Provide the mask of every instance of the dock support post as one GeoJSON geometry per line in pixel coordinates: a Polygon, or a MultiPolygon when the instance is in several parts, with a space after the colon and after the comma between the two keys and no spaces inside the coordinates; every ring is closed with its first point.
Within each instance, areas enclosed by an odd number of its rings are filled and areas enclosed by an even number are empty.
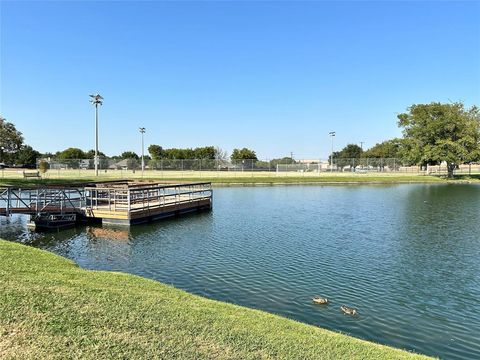
{"type": "Polygon", "coordinates": [[[128,211],[130,214],[131,208],[131,194],[130,189],[127,189],[127,203],[128,211]]]}
{"type": "Polygon", "coordinates": [[[8,217],[10,213],[10,209],[11,193],[11,189],[9,186],[7,189],[7,199],[6,210],[6,214],[8,217]]]}

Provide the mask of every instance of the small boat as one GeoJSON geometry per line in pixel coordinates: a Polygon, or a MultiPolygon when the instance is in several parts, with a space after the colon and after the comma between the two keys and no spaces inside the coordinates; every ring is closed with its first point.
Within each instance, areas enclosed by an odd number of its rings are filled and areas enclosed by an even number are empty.
{"type": "Polygon", "coordinates": [[[359,313],[358,312],[356,309],[348,307],[344,305],[343,304],[340,308],[343,313],[348,315],[355,316],[359,313]]]}
{"type": "Polygon", "coordinates": [[[328,302],[329,302],[327,298],[324,298],[322,297],[317,296],[312,299],[315,304],[328,304],[328,302]]]}

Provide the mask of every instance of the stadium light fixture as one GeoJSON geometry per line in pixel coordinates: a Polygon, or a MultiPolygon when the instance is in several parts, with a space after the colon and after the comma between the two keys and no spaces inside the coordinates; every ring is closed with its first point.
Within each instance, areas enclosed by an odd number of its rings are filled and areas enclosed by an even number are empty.
{"type": "Polygon", "coordinates": [[[94,94],[88,95],[91,97],[90,101],[94,106],[95,104],[95,155],[94,159],[95,167],[95,176],[98,176],[98,162],[99,164],[98,157],[98,105],[102,105],[103,103],[103,97],[97,93],[98,94],[94,94]]]}
{"type": "Polygon", "coordinates": [[[333,139],[336,135],[336,133],[335,131],[331,131],[330,133],[329,131],[329,135],[331,138],[331,160],[330,158],[331,166],[331,172],[333,172],[333,139]]]}
{"type": "Polygon", "coordinates": [[[144,158],[144,133],[146,132],[146,128],[144,127],[140,127],[139,130],[141,134],[142,142],[142,157],[141,161],[142,173],[142,178],[144,174],[145,165],[144,158]]]}

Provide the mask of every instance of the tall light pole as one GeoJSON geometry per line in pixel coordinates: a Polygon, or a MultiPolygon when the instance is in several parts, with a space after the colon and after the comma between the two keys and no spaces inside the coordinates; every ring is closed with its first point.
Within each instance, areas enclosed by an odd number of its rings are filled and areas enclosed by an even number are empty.
{"type": "Polygon", "coordinates": [[[98,162],[99,164],[98,157],[98,105],[102,105],[103,103],[103,98],[102,96],[98,94],[93,94],[95,95],[88,95],[91,97],[90,102],[95,105],[95,156],[94,160],[95,166],[95,176],[98,176],[98,162]]]}
{"type": "Polygon", "coordinates": [[[142,140],[142,157],[141,162],[142,172],[142,176],[143,178],[145,165],[144,160],[144,134],[146,130],[146,128],[144,127],[140,127],[139,130],[141,134],[142,140]]]}
{"type": "Polygon", "coordinates": [[[335,131],[331,131],[330,133],[329,131],[329,135],[331,138],[331,172],[333,172],[333,138],[335,137],[336,133],[335,131]]]}

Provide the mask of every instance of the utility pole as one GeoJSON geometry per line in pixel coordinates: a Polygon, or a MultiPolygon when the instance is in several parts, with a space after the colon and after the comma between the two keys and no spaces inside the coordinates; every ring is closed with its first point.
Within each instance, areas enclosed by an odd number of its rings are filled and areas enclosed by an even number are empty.
{"type": "Polygon", "coordinates": [[[363,150],[363,146],[364,142],[362,140],[360,143],[361,147],[362,152],[363,150]]]}
{"type": "Polygon", "coordinates": [[[98,166],[99,162],[98,155],[98,105],[102,105],[103,103],[103,98],[100,94],[96,94],[94,95],[88,95],[92,98],[90,101],[94,106],[95,104],[95,155],[94,159],[95,167],[95,176],[98,176],[98,166]]]}

